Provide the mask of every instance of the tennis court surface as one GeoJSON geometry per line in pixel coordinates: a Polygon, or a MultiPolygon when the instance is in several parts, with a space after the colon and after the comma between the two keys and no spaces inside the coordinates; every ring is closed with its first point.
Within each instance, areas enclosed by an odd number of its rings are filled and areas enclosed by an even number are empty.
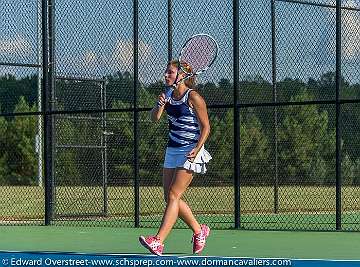
{"type": "MultiPolygon", "coordinates": [[[[335,232],[261,231],[225,230],[212,230],[206,247],[202,254],[204,256],[217,256],[279,258],[304,259],[333,259],[360,260],[360,233],[355,232],[335,232]]],[[[157,233],[155,228],[116,228],[94,227],[26,226],[5,226],[0,228],[0,251],[40,251],[98,253],[149,254],[138,242],[138,236],[157,233]]],[[[191,231],[184,229],[174,229],[165,243],[165,254],[182,256],[191,255],[191,231]]]]}

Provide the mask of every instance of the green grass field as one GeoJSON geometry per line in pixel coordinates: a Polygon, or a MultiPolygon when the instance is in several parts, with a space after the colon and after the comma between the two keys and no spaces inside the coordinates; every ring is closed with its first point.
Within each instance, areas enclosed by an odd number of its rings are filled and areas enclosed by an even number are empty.
{"type": "MultiPolygon", "coordinates": [[[[287,186],[279,188],[279,212],[274,214],[274,192],[272,187],[241,187],[241,222],[243,227],[247,229],[282,229],[335,230],[335,187],[293,187],[287,186]]],[[[78,223],[110,226],[133,226],[134,208],[134,191],[132,187],[108,187],[108,194],[107,217],[96,216],[91,218],[91,214],[101,214],[104,207],[102,187],[58,187],[54,193],[56,224],[68,224],[75,219],[78,223]],[[82,216],[71,217],[75,214],[82,216]]],[[[232,187],[190,187],[184,197],[200,220],[211,223],[218,228],[231,228],[234,224],[234,191],[232,187]]],[[[25,223],[42,223],[44,216],[44,189],[40,187],[0,187],[0,216],[2,223],[20,222],[25,223]]],[[[161,219],[161,215],[165,206],[161,187],[140,187],[140,198],[141,226],[156,227],[161,219]]],[[[342,191],[342,204],[343,214],[342,219],[344,230],[360,230],[360,187],[344,187],[342,191]]],[[[177,224],[178,228],[184,226],[181,222],[177,224]]]]}

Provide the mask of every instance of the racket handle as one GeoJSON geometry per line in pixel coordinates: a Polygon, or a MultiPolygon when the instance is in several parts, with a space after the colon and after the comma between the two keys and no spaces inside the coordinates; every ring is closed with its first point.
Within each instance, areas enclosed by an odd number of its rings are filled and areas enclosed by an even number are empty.
{"type": "Polygon", "coordinates": [[[166,101],[171,97],[172,93],[173,92],[175,88],[172,86],[169,86],[165,87],[165,93],[164,91],[165,95],[165,99],[166,101]]]}
{"type": "Polygon", "coordinates": [[[169,99],[171,96],[174,89],[173,87],[165,87],[165,93],[164,91],[165,97],[165,102],[163,103],[158,100],[156,104],[158,108],[163,107],[166,103],[167,101],[168,103],[169,99]]]}
{"type": "Polygon", "coordinates": [[[159,101],[158,100],[156,104],[158,108],[162,107],[166,104],[164,103],[162,103],[159,101]]]}

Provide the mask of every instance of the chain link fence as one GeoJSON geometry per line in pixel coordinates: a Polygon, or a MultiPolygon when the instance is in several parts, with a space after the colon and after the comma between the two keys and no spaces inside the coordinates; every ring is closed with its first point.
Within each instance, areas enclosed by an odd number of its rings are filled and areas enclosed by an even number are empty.
{"type": "MultiPolygon", "coordinates": [[[[197,89],[207,102],[211,128],[207,148],[213,157],[205,176],[196,175],[184,198],[200,221],[218,229],[227,228],[293,230],[360,230],[360,129],[359,94],[360,32],[360,6],[355,1],[317,0],[304,1],[286,0],[224,1],[197,1],[188,6],[177,0],[169,0],[161,4],[156,0],[70,2],[61,0],[6,1],[0,8],[0,66],[0,162],[1,224],[42,224],[96,226],[159,227],[165,206],[162,184],[162,169],[168,128],[165,116],[157,124],[150,121],[149,113],[163,87],[162,78],[168,59],[178,57],[182,45],[191,35],[207,32],[218,40],[219,54],[214,66],[197,78],[197,89]]],[[[180,219],[175,227],[187,227],[180,219]]]]}
{"type": "Polygon", "coordinates": [[[41,87],[41,19],[39,15],[41,11],[41,5],[36,1],[6,1],[1,5],[0,12],[1,19],[0,26],[0,107],[1,111],[0,124],[0,176],[1,212],[0,219],[2,224],[44,224],[44,193],[42,167],[42,149],[41,136],[43,121],[38,108],[40,101],[38,97],[41,87]]]}

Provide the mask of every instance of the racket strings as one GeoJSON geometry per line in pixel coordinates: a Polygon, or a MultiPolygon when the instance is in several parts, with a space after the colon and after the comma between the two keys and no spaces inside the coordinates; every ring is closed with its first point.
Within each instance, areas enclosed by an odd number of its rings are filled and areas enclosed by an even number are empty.
{"type": "Polygon", "coordinates": [[[181,60],[189,64],[192,68],[195,74],[205,69],[210,66],[216,57],[217,51],[217,44],[213,39],[206,36],[198,36],[198,37],[190,39],[185,46],[182,51],[181,56],[181,60]]]}

